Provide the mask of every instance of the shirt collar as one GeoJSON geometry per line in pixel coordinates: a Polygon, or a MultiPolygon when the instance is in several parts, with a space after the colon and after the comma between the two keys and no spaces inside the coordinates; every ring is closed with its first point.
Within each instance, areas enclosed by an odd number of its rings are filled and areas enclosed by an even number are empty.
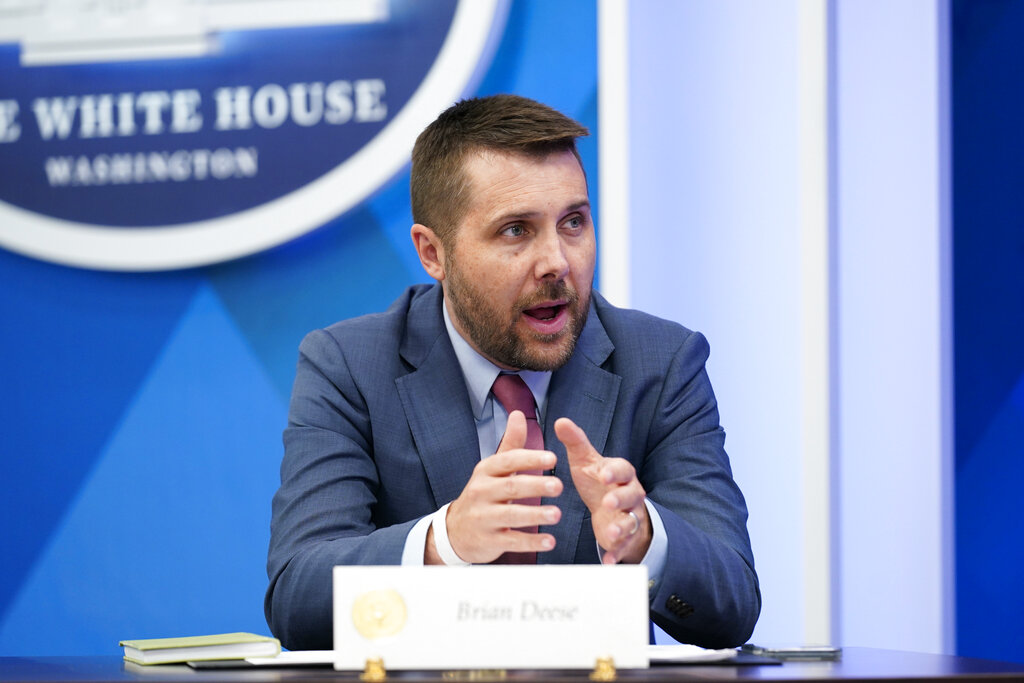
{"type": "MultiPolygon", "coordinates": [[[[481,355],[465,340],[454,326],[450,318],[445,300],[442,305],[444,322],[467,386],[471,405],[475,419],[482,419],[485,406],[495,379],[503,370],[481,355]]],[[[530,389],[538,408],[539,417],[543,418],[546,401],[546,396],[552,372],[522,370],[518,373],[530,389]]]]}

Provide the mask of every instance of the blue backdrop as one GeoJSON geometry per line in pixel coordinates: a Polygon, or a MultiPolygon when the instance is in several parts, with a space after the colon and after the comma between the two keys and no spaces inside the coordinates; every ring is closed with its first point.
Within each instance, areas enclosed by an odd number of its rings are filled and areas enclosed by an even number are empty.
{"type": "Polygon", "coordinates": [[[1024,93],[1021,89],[1024,61],[1024,4],[1013,0],[954,0],[952,4],[954,247],[957,640],[960,654],[1024,662],[1024,569],[1024,537],[1022,533],[1024,477],[1024,192],[1024,93]]]}
{"type": "MultiPolygon", "coordinates": [[[[409,284],[426,280],[409,241],[408,173],[403,171],[357,208],[288,244],[247,258],[203,268],[157,273],[113,273],[57,266],[0,249],[0,559],[0,655],[115,654],[118,640],[242,630],[267,633],[262,607],[271,494],[277,489],[281,442],[298,343],[306,332],[343,318],[383,309],[409,284]]],[[[504,33],[492,63],[472,94],[514,92],[539,99],[577,118],[593,132],[581,149],[595,199],[597,114],[596,11],[592,0],[551,3],[538,0],[510,2],[504,33]]]]}

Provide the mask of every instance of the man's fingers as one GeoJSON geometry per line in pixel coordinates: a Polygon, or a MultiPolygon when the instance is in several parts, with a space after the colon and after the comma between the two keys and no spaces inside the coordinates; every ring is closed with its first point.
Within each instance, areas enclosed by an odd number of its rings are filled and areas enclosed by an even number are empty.
{"type": "Polygon", "coordinates": [[[556,497],[562,493],[563,484],[558,478],[539,474],[555,467],[557,459],[553,452],[525,448],[527,427],[525,418],[521,411],[511,411],[505,431],[496,453],[480,461],[459,497],[449,507],[446,522],[450,544],[458,556],[472,563],[489,562],[504,552],[542,552],[554,548],[554,536],[527,531],[532,528],[557,524],[562,514],[556,506],[535,504],[540,500],[527,500],[556,497]]]}
{"type": "Polygon", "coordinates": [[[650,522],[646,507],[642,505],[631,510],[614,512],[603,522],[595,526],[598,543],[605,551],[603,563],[612,563],[621,561],[632,554],[635,561],[639,561],[647,550],[650,534],[650,522]]]}
{"type": "Polygon", "coordinates": [[[494,502],[505,502],[533,498],[556,497],[560,495],[564,486],[557,477],[526,474],[492,478],[487,483],[483,495],[488,499],[494,502]]]}
{"type": "Polygon", "coordinates": [[[513,503],[487,505],[469,513],[469,520],[461,516],[461,508],[450,507],[446,521],[450,542],[457,555],[465,560],[473,563],[490,562],[504,552],[545,552],[554,548],[555,540],[552,534],[534,532],[535,527],[555,525],[561,518],[561,509],[551,505],[542,506],[513,503]]]}
{"type": "Polygon", "coordinates": [[[598,543],[605,551],[602,561],[608,565],[624,561],[640,562],[650,543],[650,530],[648,517],[643,502],[647,494],[638,479],[633,465],[623,458],[604,457],[594,449],[584,431],[567,418],[561,418],[554,423],[556,435],[566,448],[572,478],[578,492],[591,513],[593,527],[598,543]]]}
{"type": "Polygon", "coordinates": [[[491,456],[480,462],[460,497],[475,504],[502,504],[516,500],[530,498],[552,498],[560,496],[564,487],[559,478],[539,473],[554,466],[555,458],[554,454],[542,451],[517,450],[491,456]]]}
{"type": "Polygon", "coordinates": [[[505,548],[504,552],[544,552],[555,548],[555,538],[550,534],[544,534],[520,531],[515,529],[509,529],[501,533],[502,546],[505,548]]]}
{"type": "Polygon", "coordinates": [[[554,525],[561,519],[561,512],[557,506],[549,505],[542,506],[510,503],[457,506],[458,500],[449,507],[446,522],[450,542],[453,549],[460,558],[472,563],[490,562],[505,552],[545,552],[555,547],[555,538],[550,534],[533,532],[532,528],[554,525]]]}
{"type": "Polygon", "coordinates": [[[526,527],[549,526],[557,523],[561,518],[561,511],[557,506],[549,505],[544,506],[510,503],[494,511],[494,515],[490,522],[490,526],[496,531],[511,529],[520,529],[526,527]]]}
{"type": "Polygon", "coordinates": [[[626,459],[610,457],[603,459],[598,476],[600,481],[605,484],[627,484],[635,479],[635,469],[626,459]]]}
{"type": "Polygon", "coordinates": [[[640,533],[643,528],[647,525],[647,519],[646,508],[639,508],[627,511],[624,515],[618,516],[616,523],[618,529],[617,534],[619,538],[626,539],[640,533]]]}
{"type": "Polygon", "coordinates": [[[515,449],[521,449],[525,447],[527,435],[527,426],[525,417],[521,411],[515,410],[509,415],[505,432],[498,447],[496,452],[499,453],[515,449]]]}
{"type": "Polygon", "coordinates": [[[558,439],[565,445],[570,467],[583,467],[600,461],[601,455],[594,449],[584,431],[568,418],[558,418],[554,424],[555,432],[558,439]]]}
{"type": "Polygon", "coordinates": [[[502,477],[520,472],[537,471],[546,471],[554,468],[557,461],[555,454],[549,451],[541,451],[520,448],[497,453],[480,461],[476,468],[483,474],[494,477],[502,477]]]}
{"type": "Polygon", "coordinates": [[[611,510],[618,510],[627,511],[636,509],[640,505],[641,505],[646,497],[646,493],[642,486],[634,477],[628,484],[616,486],[607,492],[602,499],[602,505],[611,510]]]}

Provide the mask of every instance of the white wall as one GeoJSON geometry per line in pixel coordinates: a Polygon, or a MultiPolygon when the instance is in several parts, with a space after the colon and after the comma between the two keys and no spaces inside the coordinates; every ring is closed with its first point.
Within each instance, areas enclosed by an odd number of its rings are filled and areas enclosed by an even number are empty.
{"type": "Polygon", "coordinates": [[[603,271],[616,261],[616,278],[603,281],[613,299],[673,319],[706,333],[713,347],[708,369],[716,389],[736,477],[748,499],[751,535],[765,602],[755,639],[952,651],[949,614],[948,457],[942,423],[948,365],[943,362],[944,248],[939,101],[938,0],[893,4],[879,0],[835,0],[830,31],[825,0],[642,2],[608,1],[626,18],[619,21],[628,67],[622,76],[602,65],[601,99],[628,98],[623,116],[602,118],[601,140],[621,134],[629,182],[601,184],[603,206],[609,193],[628,219],[602,216],[603,271]]]}
{"type": "Polygon", "coordinates": [[[953,652],[951,420],[947,419],[951,403],[949,237],[949,196],[944,177],[948,162],[945,122],[948,111],[944,39],[946,22],[938,1],[845,0],[836,4],[836,69],[838,289],[840,415],[838,436],[842,637],[848,644],[938,652],[953,652]]]}

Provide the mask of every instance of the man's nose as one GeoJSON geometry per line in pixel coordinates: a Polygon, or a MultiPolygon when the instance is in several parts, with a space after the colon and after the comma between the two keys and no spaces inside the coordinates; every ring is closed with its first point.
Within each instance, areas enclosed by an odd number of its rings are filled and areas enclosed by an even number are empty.
{"type": "Polygon", "coordinates": [[[558,233],[557,229],[544,232],[544,237],[535,243],[538,249],[536,261],[535,274],[537,279],[554,279],[559,280],[565,277],[569,271],[569,263],[566,253],[566,246],[558,233]]]}

